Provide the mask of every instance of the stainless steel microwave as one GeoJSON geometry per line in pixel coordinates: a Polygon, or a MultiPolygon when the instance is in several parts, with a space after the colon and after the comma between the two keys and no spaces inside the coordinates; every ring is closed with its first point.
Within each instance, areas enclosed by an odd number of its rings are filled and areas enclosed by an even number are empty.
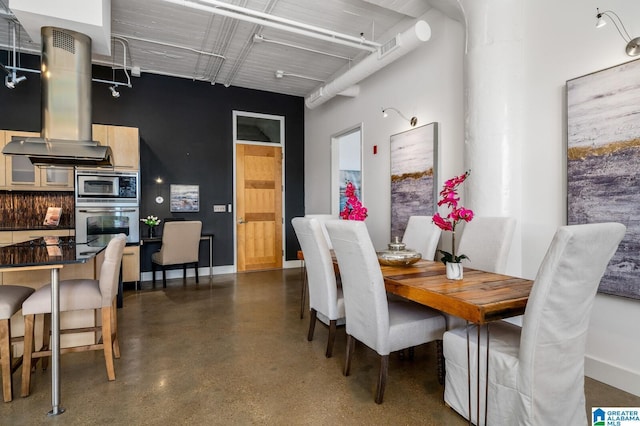
{"type": "Polygon", "coordinates": [[[138,206],[139,202],[139,176],[138,172],[121,171],[109,171],[97,169],[88,170],[86,169],[77,169],[75,173],[75,190],[76,206],[117,205],[133,205],[138,206]]]}

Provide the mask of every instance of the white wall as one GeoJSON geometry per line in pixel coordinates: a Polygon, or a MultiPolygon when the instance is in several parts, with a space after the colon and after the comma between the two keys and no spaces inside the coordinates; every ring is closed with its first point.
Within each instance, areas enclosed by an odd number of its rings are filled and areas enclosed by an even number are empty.
{"type": "MultiPolygon", "coordinates": [[[[307,110],[305,120],[305,200],[307,213],[330,212],[330,136],[359,122],[363,122],[364,202],[371,214],[366,222],[376,247],[384,247],[389,239],[390,208],[389,201],[389,135],[410,129],[409,124],[392,114],[383,121],[379,108],[393,106],[408,116],[416,115],[421,125],[435,120],[440,123],[440,146],[439,185],[448,177],[463,171],[464,127],[463,82],[464,31],[461,24],[431,12],[425,17],[433,29],[433,37],[420,48],[362,82],[360,95],[355,98],[336,98],[313,110],[307,110]],[[378,155],[372,155],[372,145],[378,145],[378,155]]],[[[521,259],[516,260],[524,278],[533,278],[557,227],[565,224],[566,208],[565,149],[566,139],[566,106],[564,89],[567,80],[631,60],[624,52],[625,44],[611,23],[602,29],[595,29],[595,7],[613,10],[620,15],[632,36],[640,36],[640,3],[632,0],[611,0],[599,5],[595,0],[523,1],[525,21],[523,48],[525,65],[524,87],[526,108],[523,131],[521,192],[522,196],[521,217],[517,218],[522,227],[521,259]]],[[[596,298],[587,345],[586,375],[640,396],[640,341],[637,329],[640,322],[640,301],[599,294],[596,298]]]]}
{"type": "MultiPolygon", "coordinates": [[[[596,8],[613,10],[620,16],[632,36],[640,36],[640,3],[632,0],[610,0],[603,2],[592,0],[570,0],[559,2],[552,0],[524,1],[526,22],[524,51],[526,63],[525,85],[527,105],[524,134],[522,184],[523,276],[533,277],[557,226],[566,224],[566,173],[565,169],[566,117],[565,84],[568,80],[631,60],[624,52],[625,43],[610,22],[603,28],[595,29],[596,8]]],[[[588,339],[585,371],[587,375],[640,396],[640,342],[638,331],[640,320],[640,301],[598,294],[593,310],[588,339]]]]}
{"type": "Polygon", "coordinates": [[[331,170],[330,147],[331,136],[362,122],[363,134],[363,202],[369,213],[366,223],[376,247],[385,247],[390,240],[390,168],[389,139],[391,135],[411,129],[409,123],[392,112],[384,119],[380,110],[384,107],[395,107],[408,117],[414,116],[418,117],[418,126],[434,122],[440,123],[440,154],[439,176],[440,182],[449,177],[463,172],[462,157],[463,133],[463,30],[460,24],[445,18],[434,9],[423,17],[432,27],[432,38],[422,46],[360,83],[360,95],[354,98],[337,97],[313,110],[305,110],[305,213],[329,213],[331,208],[330,174],[331,170]],[[373,154],[373,145],[377,145],[378,155],[373,154]]]}

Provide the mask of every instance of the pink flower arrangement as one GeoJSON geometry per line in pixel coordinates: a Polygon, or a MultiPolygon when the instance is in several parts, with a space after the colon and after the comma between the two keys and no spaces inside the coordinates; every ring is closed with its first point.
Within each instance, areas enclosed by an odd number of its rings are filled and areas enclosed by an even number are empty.
{"type": "Polygon", "coordinates": [[[444,263],[458,263],[463,259],[469,258],[463,254],[456,256],[455,251],[455,231],[457,224],[462,221],[469,222],[473,219],[474,214],[472,210],[466,208],[457,204],[460,200],[457,193],[458,188],[467,178],[470,174],[470,171],[466,171],[464,174],[455,177],[446,181],[443,189],[440,193],[441,199],[437,202],[438,206],[446,205],[452,211],[444,218],[438,213],[434,214],[433,219],[433,223],[443,230],[452,232],[452,253],[441,250],[437,250],[444,256],[440,259],[444,263]]]}
{"type": "Polygon", "coordinates": [[[353,220],[364,221],[368,215],[367,212],[367,208],[363,206],[361,202],[356,195],[356,187],[352,182],[348,181],[346,185],[345,193],[347,200],[343,209],[340,213],[340,217],[344,220],[353,220]]]}

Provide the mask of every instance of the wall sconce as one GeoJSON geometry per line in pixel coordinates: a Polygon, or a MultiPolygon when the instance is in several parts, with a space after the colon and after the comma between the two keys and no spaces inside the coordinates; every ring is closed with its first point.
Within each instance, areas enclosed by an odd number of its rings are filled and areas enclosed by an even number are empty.
{"type": "Polygon", "coordinates": [[[13,74],[5,76],[5,86],[10,89],[14,89],[16,85],[23,81],[27,80],[26,76],[17,76],[14,70],[13,74]]]}
{"type": "Polygon", "coordinates": [[[626,29],[620,17],[615,12],[608,10],[600,12],[598,7],[596,16],[597,20],[596,24],[596,28],[600,28],[606,25],[607,23],[604,17],[610,18],[620,35],[627,44],[625,50],[628,56],[636,56],[640,54],[640,36],[632,39],[626,29]]]}
{"type": "Polygon", "coordinates": [[[392,110],[394,111],[401,117],[405,120],[409,122],[412,127],[416,126],[418,121],[416,116],[414,116],[409,119],[397,109],[393,107],[389,107],[385,108],[382,108],[383,117],[385,118],[389,116],[388,115],[387,111],[392,110]]]}

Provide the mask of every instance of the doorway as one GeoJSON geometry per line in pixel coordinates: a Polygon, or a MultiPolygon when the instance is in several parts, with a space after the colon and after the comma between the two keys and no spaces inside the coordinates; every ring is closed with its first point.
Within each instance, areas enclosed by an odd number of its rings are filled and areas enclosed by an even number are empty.
{"type": "Polygon", "coordinates": [[[235,197],[235,236],[236,258],[235,263],[237,272],[262,270],[282,268],[284,252],[283,219],[284,215],[283,198],[284,189],[283,180],[283,159],[284,117],[234,111],[235,169],[234,189],[235,197]]]}

